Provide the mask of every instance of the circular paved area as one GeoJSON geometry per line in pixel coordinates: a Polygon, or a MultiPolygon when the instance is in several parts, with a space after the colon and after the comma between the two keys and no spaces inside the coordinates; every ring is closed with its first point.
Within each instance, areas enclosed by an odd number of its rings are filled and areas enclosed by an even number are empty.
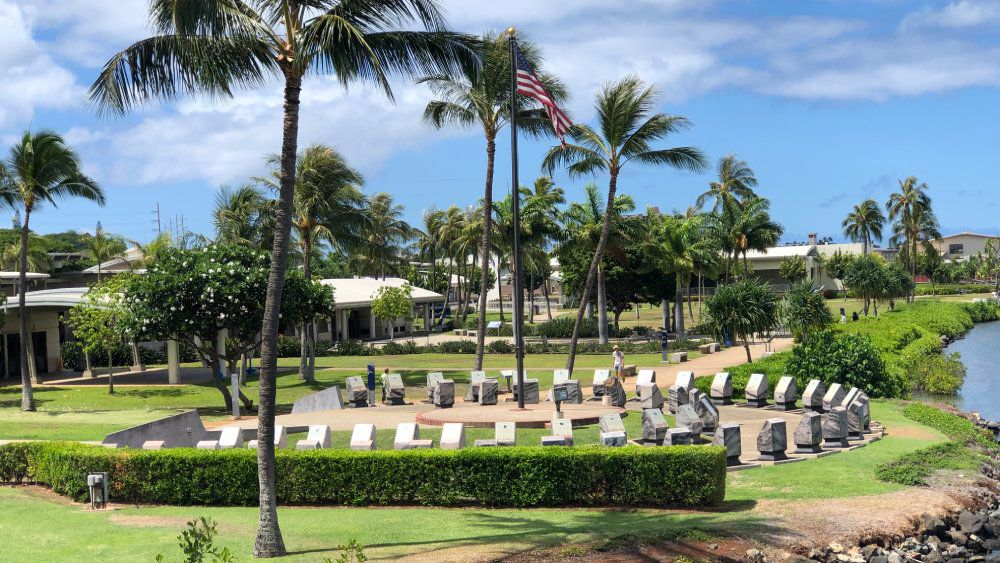
{"type": "MultiPolygon", "coordinates": [[[[496,422],[515,422],[518,427],[541,428],[548,427],[555,411],[554,403],[527,404],[524,409],[518,409],[516,402],[501,402],[497,405],[483,406],[473,403],[456,403],[453,408],[432,410],[418,413],[416,419],[417,423],[433,426],[440,426],[446,423],[460,422],[470,427],[492,428],[496,422]]],[[[599,403],[586,403],[579,405],[563,404],[561,408],[565,418],[570,419],[574,426],[596,424],[601,415],[617,413],[623,417],[628,416],[625,409],[607,406],[603,406],[599,403]]]]}

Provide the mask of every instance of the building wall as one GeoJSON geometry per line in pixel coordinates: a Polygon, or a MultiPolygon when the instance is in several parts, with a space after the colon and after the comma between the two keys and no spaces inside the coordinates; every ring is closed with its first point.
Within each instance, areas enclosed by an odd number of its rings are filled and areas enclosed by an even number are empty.
{"type": "Polygon", "coordinates": [[[936,240],[932,242],[933,246],[940,252],[945,260],[958,260],[965,259],[977,253],[985,250],[986,242],[992,237],[970,234],[960,234],[946,237],[936,240]]]}
{"type": "MultiPolygon", "coordinates": [[[[57,373],[62,371],[63,365],[61,354],[61,345],[59,331],[59,312],[55,310],[35,310],[30,313],[29,333],[44,332],[46,343],[46,356],[48,364],[48,373],[57,373]]],[[[19,316],[15,313],[8,313],[4,322],[3,329],[4,335],[13,334],[19,334],[19,316]]]]}

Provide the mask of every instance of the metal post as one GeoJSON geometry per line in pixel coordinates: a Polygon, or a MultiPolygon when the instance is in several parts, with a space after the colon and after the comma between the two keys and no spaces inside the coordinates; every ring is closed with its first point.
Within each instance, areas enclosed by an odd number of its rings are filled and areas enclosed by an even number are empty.
{"type": "Polygon", "coordinates": [[[232,373],[230,374],[232,389],[232,394],[233,398],[232,403],[232,414],[234,419],[237,420],[241,419],[240,412],[240,382],[238,373],[232,373]]]}
{"type": "Polygon", "coordinates": [[[517,69],[515,28],[509,28],[509,35],[511,92],[510,97],[510,127],[512,166],[511,189],[512,193],[513,239],[513,307],[514,325],[513,329],[516,364],[516,374],[518,389],[518,409],[524,409],[523,338],[523,302],[520,233],[520,198],[518,173],[517,126],[517,104],[516,75],[517,69]]]}

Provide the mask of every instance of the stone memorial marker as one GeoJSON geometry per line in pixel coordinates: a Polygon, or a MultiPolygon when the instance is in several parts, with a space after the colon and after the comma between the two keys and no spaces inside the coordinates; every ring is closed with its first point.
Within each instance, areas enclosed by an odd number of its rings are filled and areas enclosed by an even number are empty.
{"type": "Polygon", "coordinates": [[[856,441],[864,439],[863,435],[864,431],[864,407],[859,401],[855,401],[846,407],[848,426],[848,440],[856,441]]]}
{"type": "Polygon", "coordinates": [[[340,387],[335,385],[323,390],[301,397],[294,402],[292,408],[292,414],[298,414],[308,412],[317,412],[329,410],[339,410],[344,408],[344,401],[342,391],[340,387]]]}
{"type": "Polygon", "coordinates": [[[243,433],[242,428],[236,426],[222,427],[218,443],[219,441],[219,449],[243,448],[243,433]]]}
{"type": "Polygon", "coordinates": [[[196,445],[196,449],[216,450],[220,450],[221,448],[217,440],[201,440],[196,445]]]}
{"type": "Polygon", "coordinates": [[[610,377],[610,370],[602,369],[598,369],[594,371],[594,375],[592,385],[593,397],[602,397],[605,393],[606,390],[605,385],[606,380],[610,377]]]}
{"type": "Polygon", "coordinates": [[[677,374],[675,381],[675,384],[685,389],[689,392],[694,389],[695,389],[695,385],[694,381],[695,377],[692,371],[682,371],[677,374]]]}
{"type": "Polygon", "coordinates": [[[850,446],[847,439],[848,431],[847,410],[840,406],[836,406],[822,415],[822,430],[825,448],[845,448],[850,446]]]}
{"type": "Polygon", "coordinates": [[[760,453],[759,460],[764,461],[778,461],[787,459],[786,451],[787,447],[787,436],[786,421],[781,418],[772,418],[765,421],[757,438],[757,448],[760,453]]]}
{"type": "Polygon", "coordinates": [[[571,379],[563,383],[567,390],[568,398],[566,402],[569,404],[583,404],[583,398],[580,381],[571,379]]]}
{"type": "Polygon", "coordinates": [[[714,432],[719,423],[720,417],[719,411],[711,401],[702,393],[699,400],[690,404],[701,419],[703,426],[703,432],[714,432]]]}
{"type": "Polygon", "coordinates": [[[391,405],[405,405],[405,389],[400,373],[391,373],[383,375],[383,385],[384,403],[391,405]]]}
{"type": "Polygon", "coordinates": [[[682,363],[688,361],[688,355],[686,351],[677,352],[670,354],[669,358],[671,363],[682,363]]]}
{"type": "Polygon", "coordinates": [[[542,436],[541,443],[544,446],[573,446],[573,433],[571,420],[565,419],[554,419],[552,422],[552,436],[542,436]]]}
{"type": "Polygon", "coordinates": [[[495,379],[485,379],[476,384],[478,388],[478,400],[480,405],[495,405],[498,403],[499,387],[499,382],[495,379]]]}
{"type": "Polygon", "coordinates": [[[756,373],[751,375],[748,381],[745,392],[748,406],[759,408],[767,406],[768,387],[769,385],[768,379],[765,374],[756,373]]]}
{"type": "Polygon", "coordinates": [[[798,398],[797,393],[797,385],[795,379],[790,376],[784,376],[779,379],[774,391],[775,410],[788,411],[797,409],[796,402],[798,398]]]}
{"type": "Polygon", "coordinates": [[[497,447],[498,445],[496,439],[476,439],[473,444],[473,447],[497,447]]]}
{"type": "Polygon", "coordinates": [[[307,437],[303,440],[299,440],[297,444],[297,449],[325,449],[330,447],[331,443],[331,435],[329,426],[325,425],[310,425],[308,430],[307,437]],[[311,445],[303,448],[303,443],[311,445]]]}
{"type": "Polygon", "coordinates": [[[641,408],[644,409],[662,409],[664,402],[663,398],[658,386],[654,383],[648,384],[639,384],[636,386],[641,408]]]}
{"type": "Polygon", "coordinates": [[[163,441],[166,448],[180,447],[194,447],[200,441],[206,439],[206,431],[197,410],[190,410],[121,430],[108,434],[101,443],[106,447],[117,447],[142,448],[144,443],[148,441],[163,441]]]}
{"type": "Polygon", "coordinates": [[[512,390],[512,381],[515,379],[514,374],[514,370],[500,370],[501,376],[505,381],[506,389],[508,392],[512,390]]]}
{"type": "Polygon", "coordinates": [[[639,370],[636,381],[636,385],[643,384],[648,384],[656,382],[656,375],[654,370],[648,369],[639,370]]]}
{"type": "Polygon", "coordinates": [[[498,445],[503,446],[514,446],[516,442],[516,424],[513,422],[495,422],[495,439],[498,445]]]}
{"type": "Polygon", "coordinates": [[[732,385],[732,379],[729,372],[719,372],[714,377],[711,389],[711,398],[713,403],[717,405],[729,405],[733,404],[732,399],[733,390],[732,385]]]}
{"type": "Polygon", "coordinates": [[[600,437],[602,445],[609,446],[625,446],[627,443],[626,433],[620,415],[616,413],[602,415],[599,419],[600,437]]]}
{"type": "Polygon", "coordinates": [[[411,449],[411,444],[413,440],[419,440],[419,425],[416,423],[399,423],[397,427],[394,439],[394,444],[393,446],[395,450],[404,450],[411,449]]]}
{"type": "Polygon", "coordinates": [[[695,410],[693,406],[689,404],[679,405],[675,416],[678,426],[684,426],[688,428],[691,433],[693,441],[697,441],[700,435],[704,430],[704,424],[701,418],[695,410]]]}
{"type": "Polygon", "coordinates": [[[823,398],[823,410],[827,412],[831,411],[835,407],[840,406],[846,394],[841,384],[837,383],[831,384],[823,398]]]}
{"type": "Polygon", "coordinates": [[[697,403],[702,397],[705,397],[705,394],[697,388],[689,389],[688,395],[689,399],[688,403],[693,405],[697,403]]]}
{"type": "MultiPolygon", "coordinates": [[[[275,449],[282,449],[287,448],[287,431],[285,425],[275,425],[274,432],[274,445],[275,449]]],[[[258,444],[258,440],[251,440],[247,442],[247,447],[250,449],[256,449],[258,444]]]]}
{"type": "Polygon", "coordinates": [[[368,391],[366,386],[361,377],[355,376],[351,376],[346,379],[346,393],[349,406],[359,408],[368,406],[368,391]]]}
{"type": "Polygon", "coordinates": [[[464,424],[460,423],[444,423],[440,440],[440,449],[461,449],[465,447],[465,437],[464,424]]]}
{"type": "MultiPolygon", "coordinates": [[[[523,379],[524,387],[524,404],[539,404],[539,387],[537,379],[523,379]]],[[[520,393],[519,387],[516,381],[513,384],[514,393],[515,397],[518,397],[520,393]]]]}
{"type": "Polygon", "coordinates": [[[142,444],[142,450],[160,450],[165,448],[165,441],[161,440],[150,440],[152,441],[147,441],[142,444]]]}
{"type": "Polygon", "coordinates": [[[649,445],[662,445],[669,428],[662,411],[660,408],[644,408],[642,412],[642,439],[644,444],[649,445]]]}
{"type": "Polygon", "coordinates": [[[794,453],[801,454],[813,454],[822,452],[821,444],[823,436],[823,431],[822,414],[815,411],[807,411],[803,415],[794,433],[793,438],[796,448],[794,453]]]}
{"type": "Polygon", "coordinates": [[[739,424],[735,423],[728,423],[717,426],[713,439],[713,445],[722,446],[726,448],[727,466],[737,466],[742,464],[740,457],[742,452],[741,431],[739,424]]]}
{"type": "Polygon", "coordinates": [[[369,451],[377,449],[376,442],[376,429],[374,424],[355,424],[350,441],[350,449],[357,451],[369,451]]]}
{"type": "Polygon", "coordinates": [[[455,385],[453,380],[447,379],[443,379],[435,386],[434,393],[433,404],[438,408],[451,408],[454,404],[454,397],[455,385]]]}
{"type": "Polygon", "coordinates": [[[824,384],[819,379],[813,379],[808,383],[803,395],[803,409],[807,412],[816,412],[821,413],[824,411],[823,406],[823,398],[826,392],[824,384]]]}
{"type": "Polygon", "coordinates": [[[870,401],[867,395],[862,392],[854,401],[862,405],[862,414],[863,432],[867,433],[871,431],[870,422],[870,401]]]}
{"type": "Polygon", "coordinates": [[[839,405],[846,408],[852,403],[859,394],[860,390],[855,387],[851,387],[839,405]]]}
{"type": "Polygon", "coordinates": [[[627,396],[620,380],[614,379],[611,387],[605,386],[605,392],[610,398],[610,404],[615,407],[624,408],[627,401],[627,396]]]}
{"type": "Polygon", "coordinates": [[[479,402],[480,383],[486,379],[486,372],[477,370],[470,373],[470,383],[463,398],[467,402],[479,402]]]}
{"type": "Polygon", "coordinates": [[[553,384],[557,384],[564,383],[570,380],[570,375],[569,370],[565,369],[556,369],[553,373],[553,384]]]}
{"type": "Polygon", "coordinates": [[[415,440],[417,439],[410,441],[410,449],[429,449],[433,448],[433,439],[423,439],[415,440]]]}
{"type": "Polygon", "coordinates": [[[433,402],[434,396],[434,390],[439,382],[444,379],[443,372],[430,372],[426,374],[427,388],[427,393],[428,401],[433,402]]]}
{"type": "Polygon", "coordinates": [[[689,403],[689,395],[687,389],[681,386],[675,384],[668,388],[668,409],[671,414],[676,414],[680,406],[689,403]]]}
{"type": "Polygon", "coordinates": [[[686,427],[668,428],[664,441],[664,445],[674,446],[681,445],[692,445],[692,431],[686,427]]]}

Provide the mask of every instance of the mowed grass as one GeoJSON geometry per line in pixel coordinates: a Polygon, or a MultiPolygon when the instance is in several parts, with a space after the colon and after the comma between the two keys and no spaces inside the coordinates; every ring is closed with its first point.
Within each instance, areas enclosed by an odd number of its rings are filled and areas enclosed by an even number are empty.
{"type": "MultiPolygon", "coordinates": [[[[291,561],[318,561],[337,555],[337,546],[353,539],[365,546],[366,555],[373,559],[392,559],[404,556],[444,560],[498,557],[521,550],[580,544],[592,547],[615,542],[626,536],[652,541],[701,532],[710,535],[738,535],[752,530],[760,535],[779,530],[782,523],[753,508],[760,499],[799,501],[878,494],[901,490],[906,487],[875,481],[874,468],[878,463],[946,439],[941,433],[902,417],[899,402],[873,402],[873,418],[886,424],[890,434],[865,448],[805,462],[728,473],[726,503],[715,511],[546,509],[502,510],[402,507],[380,508],[316,508],[282,507],[278,513],[291,561]]],[[[0,488],[0,503],[4,508],[4,532],[9,537],[32,537],[32,542],[9,542],[4,555],[11,560],[151,560],[160,552],[170,561],[179,557],[175,538],[187,520],[206,515],[219,523],[219,544],[229,547],[240,561],[250,560],[258,510],[253,507],[126,507],[107,512],[93,512],[29,488],[0,488]]],[[[540,431],[519,430],[519,438],[534,444],[540,431]]],[[[625,419],[630,434],[637,431],[635,414],[625,419]]],[[[578,429],[578,440],[590,430],[578,429]]]]}

